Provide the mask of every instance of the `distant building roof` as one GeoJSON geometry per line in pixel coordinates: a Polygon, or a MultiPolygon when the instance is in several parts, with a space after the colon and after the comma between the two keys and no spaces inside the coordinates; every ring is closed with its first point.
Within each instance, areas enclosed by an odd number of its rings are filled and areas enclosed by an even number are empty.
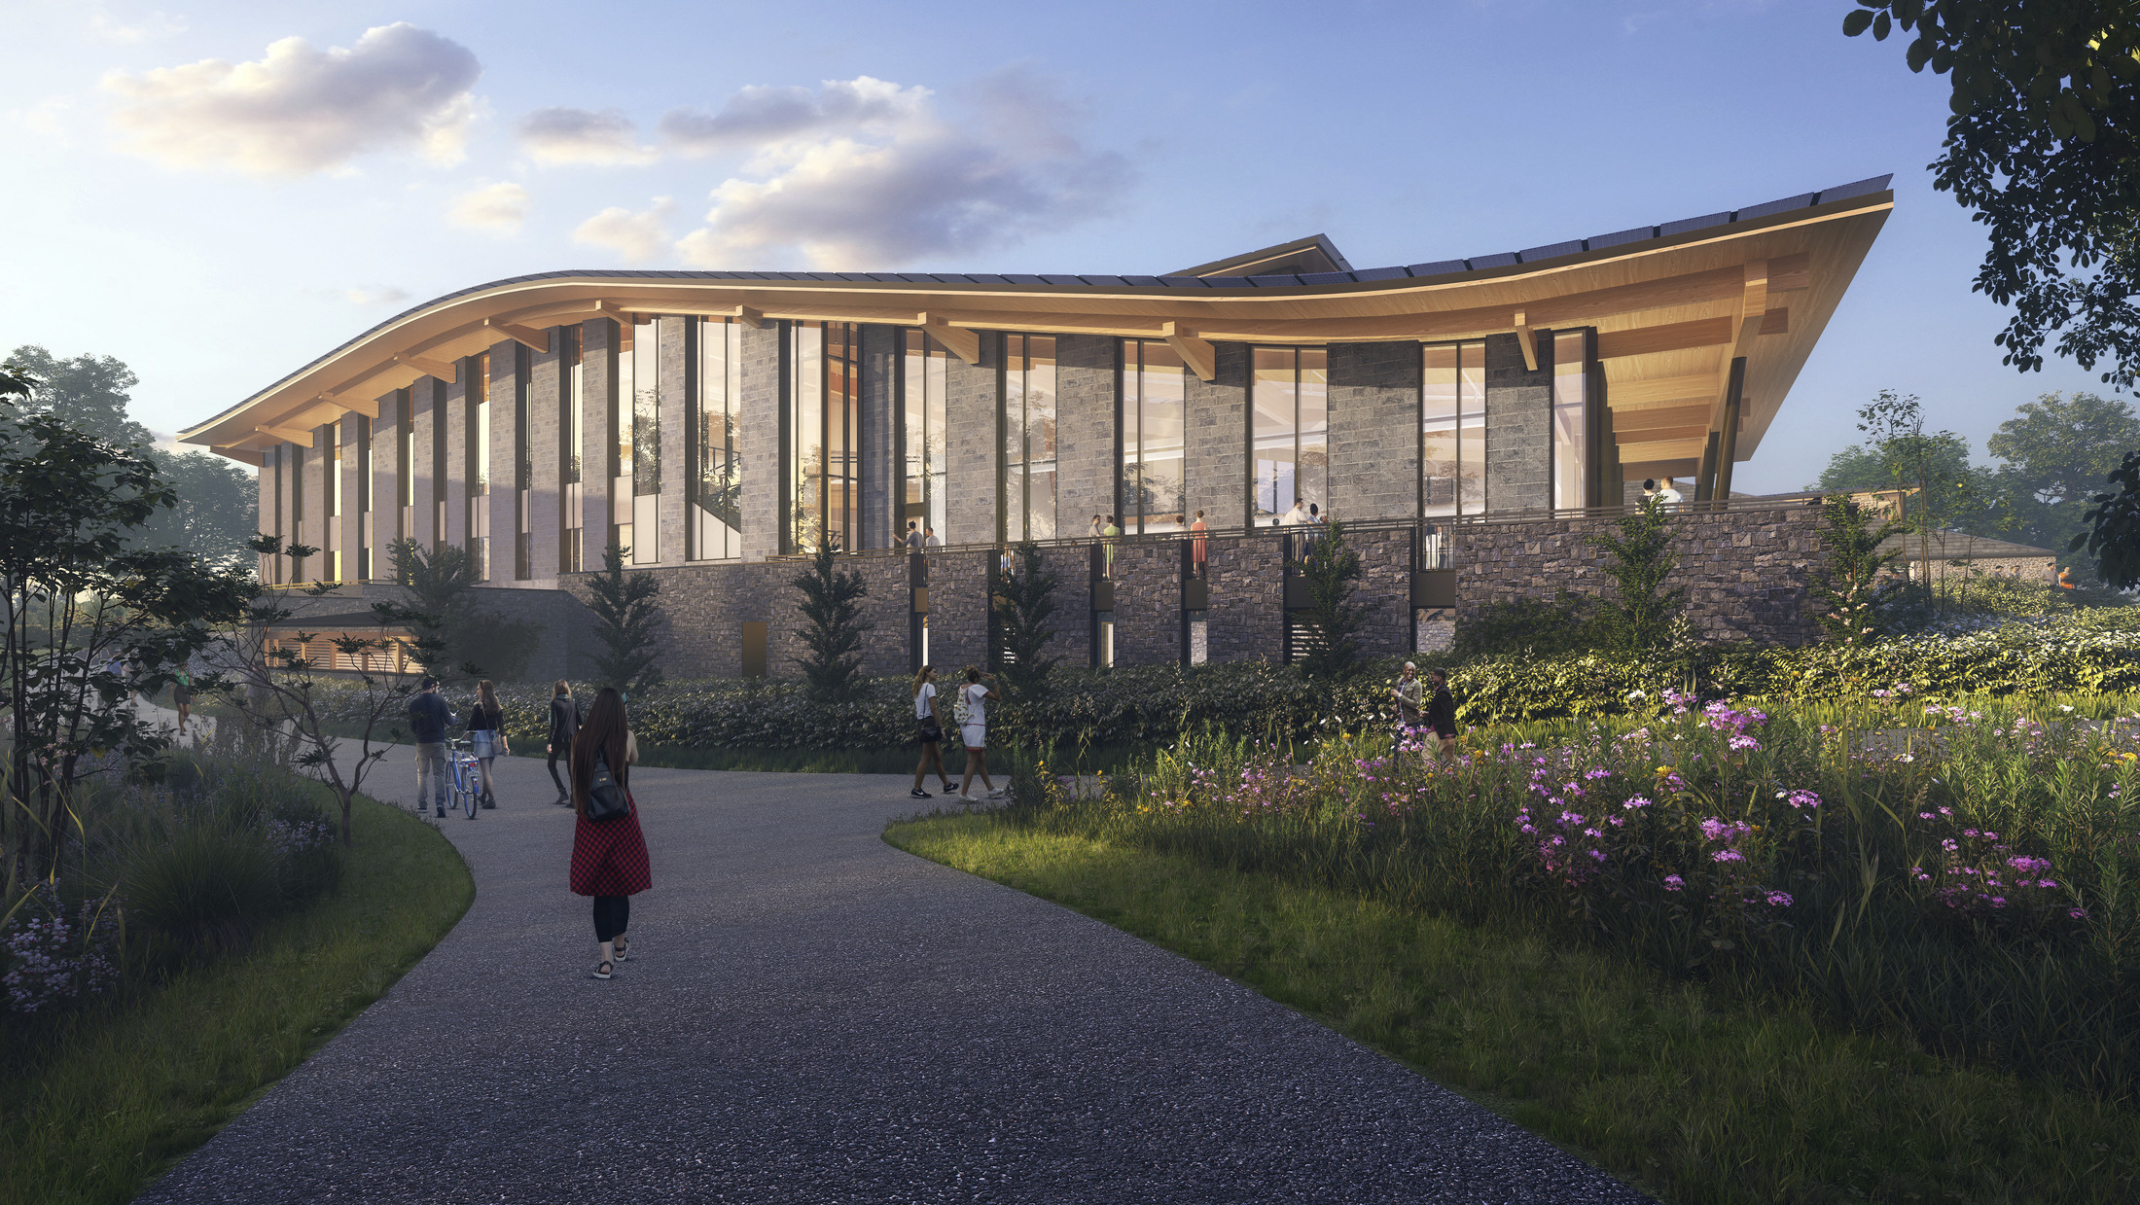
{"type": "Polygon", "coordinates": [[[1936,530],[1924,535],[1913,534],[1891,537],[1878,547],[1881,552],[1901,551],[1904,562],[1925,559],[1928,547],[1930,560],[2055,559],[2058,554],[2052,550],[1955,531],[1936,530]]]}

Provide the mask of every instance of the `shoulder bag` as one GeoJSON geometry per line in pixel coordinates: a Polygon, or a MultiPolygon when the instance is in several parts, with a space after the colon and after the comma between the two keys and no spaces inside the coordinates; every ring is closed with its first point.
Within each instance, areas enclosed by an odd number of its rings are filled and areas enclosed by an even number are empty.
{"type": "Polygon", "coordinates": [[[606,753],[598,753],[589,784],[585,815],[590,822],[606,822],[629,814],[632,806],[627,790],[617,782],[606,760],[606,753]]]}

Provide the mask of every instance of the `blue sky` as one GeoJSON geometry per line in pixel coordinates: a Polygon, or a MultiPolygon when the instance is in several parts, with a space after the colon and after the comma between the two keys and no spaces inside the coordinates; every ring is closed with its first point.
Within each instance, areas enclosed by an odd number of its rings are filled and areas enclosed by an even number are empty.
{"type": "Polygon", "coordinates": [[[1710,212],[1894,171],[1897,210],[1737,489],[1763,491],[1801,487],[1855,434],[1853,411],[1881,387],[1921,395],[1935,423],[1978,442],[2041,391],[2108,388],[2069,362],[2026,377],[1998,364],[1999,308],[1968,291],[1984,242],[1964,212],[1928,182],[1946,114],[1944,80],[1907,73],[1899,44],[1841,37],[1845,0],[1727,0],[1094,4],[662,4],[280,2],[197,7],[83,0],[11,11],[1,55],[0,144],[13,182],[0,196],[0,344],[116,354],[141,374],[135,414],[159,432],[198,422],[405,306],[470,284],[531,271],[612,265],[1155,273],[1322,230],[1360,267],[1486,254],[1710,212]]]}

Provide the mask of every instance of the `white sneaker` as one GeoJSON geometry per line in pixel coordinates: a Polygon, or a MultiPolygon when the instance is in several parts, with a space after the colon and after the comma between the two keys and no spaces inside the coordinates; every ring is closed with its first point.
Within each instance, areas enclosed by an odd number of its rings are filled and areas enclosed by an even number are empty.
{"type": "Polygon", "coordinates": [[[987,798],[992,799],[998,799],[1004,797],[1006,793],[1006,788],[998,787],[988,791],[987,798]]]}
{"type": "Polygon", "coordinates": [[[973,804],[981,801],[969,793],[962,792],[956,797],[962,802],[968,804],[973,804]]]}

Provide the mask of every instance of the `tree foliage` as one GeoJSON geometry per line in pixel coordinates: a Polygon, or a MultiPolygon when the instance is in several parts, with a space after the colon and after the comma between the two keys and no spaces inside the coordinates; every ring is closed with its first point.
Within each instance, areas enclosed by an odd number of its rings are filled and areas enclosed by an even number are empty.
{"type": "Polygon", "coordinates": [[[2044,344],[2056,336],[2055,351],[2090,369],[2107,360],[2102,379],[2120,389],[2133,386],[2140,361],[2140,230],[2140,6],[2128,0],[1860,0],[1843,21],[1843,33],[1886,39],[1897,27],[1913,36],[1905,49],[1908,67],[1950,76],[1950,116],[1941,156],[1932,165],[1935,187],[1949,192],[1985,226],[1990,244],[1972,287],[2014,310],[1997,343],[2005,349],[2004,362],[2026,372],[2041,369],[2044,344]]]}
{"type": "Polygon", "coordinates": [[[1901,584],[1890,576],[1891,565],[1902,555],[1899,549],[1880,552],[1881,543],[1907,530],[1903,525],[1878,519],[1874,509],[1841,496],[1826,499],[1823,537],[1828,563],[1815,575],[1814,594],[1826,608],[1815,615],[1831,642],[1868,647],[1885,634],[1885,605],[1901,584]]]}
{"type": "Polygon", "coordinates": [[[1060,661],[1060,656],[1044,656],[1044,650],[1056,634],[1052,621],[1057,609],[1053,596],[1059,580],[1046,570],[1039,546],[1028,540],[1015,547],[1015,571],[999,575],[991,599],[1004,658],[999,677],[1007,695],[1016,702],[1046,697],[1049,676],[1060,661]]]}
{"type": "Polygon", "coordinates": [[[1306,584],[1311,606],[1300,618],[1306,645],[1299,663],[1309,677],[1331,681],[1348,677],[1358,668],[1361,656],[1359,634],[1381,604],[1379,600],[1364,604],[1357,599],[1357,584],[1364,574],[1359,555],[1346,541],[1342,522],[1332,520],[1325,530],[1310,540],[1298,571],[1306,584]]]}
{"type": "Polygon", "coordinates": [[[656,663],[656,644],[662,619],[658,603],[659,581],[647,571],[627,573],[624,568],[625,549],[613,542],[604,551],[604,570],[587,578],[588,604],[596,619],[595,636],[601,647],[589,653],[598,681],[625,693],[642,692],[659,684],[664,676],[656,663]]]}
{"type": "Polygon", "coordinates": [[[2006,462],[1995,475],[2007,531],[2022,543],[2063,551],[2083,528],[2083,515],[2091,495],[2102,489],[2126,449],[2140,448],[2140,420],[2128,403],[2087,393],[2048,393],[2020,407],[1986,442],[1990,453],[2006,462]]]}
{"type": "Polygon", "coordinates": [[[154,438],[148,429],[128,416],[132,388],[139,384],[139,377],[123,362],[113,357],[84,354],[62,360],[41,345],[29,344],[16,348],[8,360],[34,379],[35,384],[19,405],[22,416],[51,415],[75,430],[117,447],[133,449],[150,447],[154,438]]]}
{"type": "Polygon", "coordinates": [[[1678,554],[1671,547],[1677,533],[1660,499],[1652,497],[1617,522],[1618,534],[1598,533],[1586,538],[1608,556],[1602,570],[1615,584],[1617,596],[1612,605],[1611,629],[1616,644],[1633,653],[1648,652],[1668,646],[1685,605],[1685,588],[1665,585],[1678,566],[1678,554]]]}
{"type": "Polygon", "coordinates": [[[798,608],[808,625],[795,631],[807,651],[801,663],[808,695],[820,701],[836,701],[852,697],[859,682],[863,638],[872,626],[861,618],[860,600],[867,596],[867,587],[859,572],[837,570],[835,538],[817,542],[809,567],[790,581],[803,596],[798,608]]]}
{"type": "Polygon", "coordinates": [[[249,576],[180,549],[143,547],[140,528],[173,505],[173,492],[141,450],[103,440],[46,409],[25,415],[19,407],[39,386],[35,372],[11,363],[0,371],[0,588],[6,619],[5,644],[0,646],[0,715],[4,715],[7,762],[0,820],[7,864],[43,878],[56,877],[72,819],[73,796],[79,778],[113,764],[141,773],[169,740],[136,715],[130,703],[134,690],[155,691],[216,638],[215,626],[236,621],[256,588],[249,576]],[[115,658],[132,669],[117,674],[106,668],[115,658]]]}

